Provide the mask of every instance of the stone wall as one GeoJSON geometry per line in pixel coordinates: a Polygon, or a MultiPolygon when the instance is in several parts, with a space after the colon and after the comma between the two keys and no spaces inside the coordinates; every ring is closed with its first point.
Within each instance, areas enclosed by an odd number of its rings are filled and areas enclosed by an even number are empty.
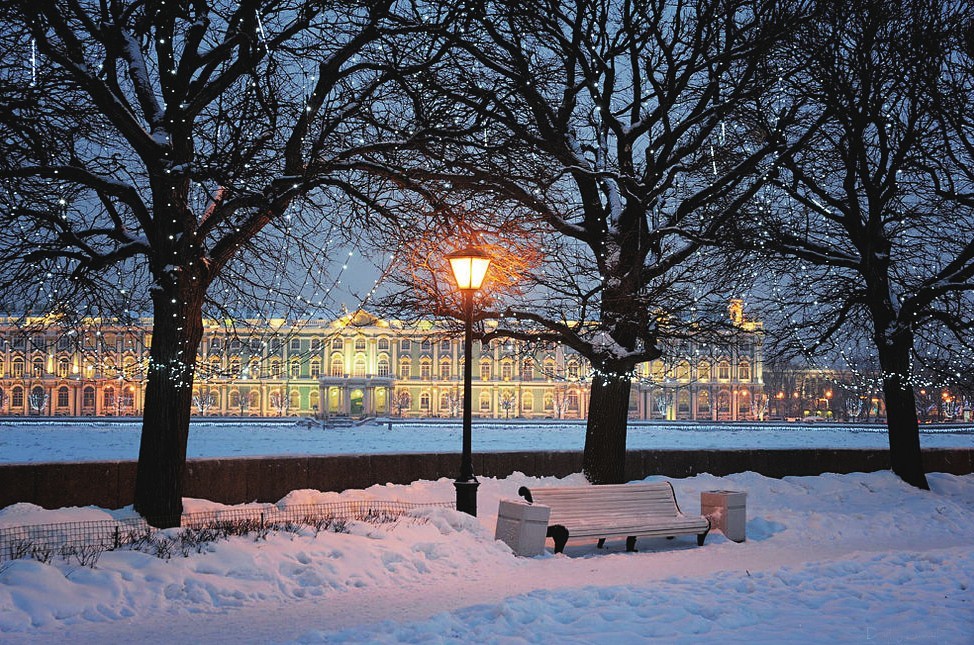
{"type": "MultiPolygon", "coordinates": [[[[330,491],[365,488],[374,484],[399,483],[455,477],[459,469],[459,454],[419,454],[265,457],[222,459],[196,459],[188,460],[184,495],[226,503],[275,502],[292,490],[307,489],[330,491]]],[[[682,478],[706,472],[718,476],[750,470],[771,477],[876,471],[890,468],[887,450],[836,449],[832,450],[636,450],[628,453],[627,472],[631,480],[653,475],[682,478]]],[[[93,505],[113,509],[131,504],[135,481],[136,461],[53,463],[0,465],[0,508],[19,502],[31,502],[46,508],[93,505]]],[[[581,471],[582,452],[503,452],[473,455],[475,472],[481,477],[503,477],[515,472],[539,476],[564,476],[581,471]]],[[[926,472],[974,474],[974,449],[931,449],[923,452],[926,472]]]]}

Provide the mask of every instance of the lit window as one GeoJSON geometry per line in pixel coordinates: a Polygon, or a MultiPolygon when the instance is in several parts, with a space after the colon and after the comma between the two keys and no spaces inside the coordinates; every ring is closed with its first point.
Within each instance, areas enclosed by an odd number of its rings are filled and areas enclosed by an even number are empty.
{"type": "Polygon", "coordinates": [[[721,361],[718,365],[718,372],[717,374],[718,380],[722,380],[725,381],[730,379],[730,366],[729,362],[725,361],[721,361]]]}
{"type": "Polygon", "coordinates": [[[573,360],[567,364],[567,378],[574,380],[577,380],[579,377],[579,366],[577,362],[573,360]]]}
{"type": "Polygon", "coordinates": [[[711,376],[711,366],[709,362],[705,361],[701,361],[698,365],[697,369],[698,371],[698,379],[702,381],[706,381],[710,380],[711,376]]]}
{"type": "Polygon", "coordinates": [[[697,395],[697,404],[698,412],[710,412],[710,397],[709,392],[705,390],[701,390],[697,395]]]}
{"type": "Polygon", "coordinates": [[[576,411],[579,409],[579,397],[578,392],[573,390],[568,393],[567,398],[567,406],[569,410],[576,411]]]}
{"type": "Polygon", "coordinates": [[[739,365],[738,372],[738,377],[739,381],[750,381],[751,377],[751,373],[750,364],[746,361],[741,361],[739,365]]]}

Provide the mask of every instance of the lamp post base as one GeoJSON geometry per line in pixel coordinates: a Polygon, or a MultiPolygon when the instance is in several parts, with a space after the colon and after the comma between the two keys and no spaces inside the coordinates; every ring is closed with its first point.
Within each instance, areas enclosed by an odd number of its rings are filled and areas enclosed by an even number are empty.
{"type": "Polygon", "coordinates": [[[456,507],[458,511],[466,513],[472,516],[476,517],[477,513],[477,490],[479,486],[479,482],[475,478],[465,481],[457,480],[453,483],[456,489],[456,507]]]}

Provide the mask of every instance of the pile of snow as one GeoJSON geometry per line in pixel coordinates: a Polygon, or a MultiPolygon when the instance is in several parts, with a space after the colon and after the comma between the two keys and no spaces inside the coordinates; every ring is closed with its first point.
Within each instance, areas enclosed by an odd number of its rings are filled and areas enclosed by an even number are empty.
{"type": "MultiPolygon", "coordinates": [[[[602,551],[589,541],[571,542],[564,553],[518,558],[493,536],[499,499],[515,497],[518,486],[578,485],[582,477],[481,479],[477,519],[443,508],[418,510],[394,523],[351,522],[345,532],[271,533],[267,538],[237,537],[208,544],[203,552],[164,560],[134,551],[105,552],[93,569],[56,558],[49,564],[23,560],[0,563],[0,642],[113,642],[378,642],[441,643],[478,642],[697,642],[701,637],[738,642],[869,642],[971,643],[974,621],[974,476],[930,475],[931,491],[915,490],[888,473],[770,479],[750,472],[720,478],[707,475],[672,481],[684,512],[698,512],[700,491],[728,488],[747,492],[748,540],[738,545],[713,531],[702,548],[692,536],[671,540],[640,539],[637,553],[625,553],[625,540],[609,541],[602,551]]],[[[421,502],[452,500],[454,493],[450,479],[342,493],[295,491],[278,504],[302,504],[364,498],[421,502]]],[[[127,513],[96,508],[49,510],[21,503],[0,511],[0,526],[100,519],[127,513]]],[[[188,513],[222,508],[204,500],[185,500],[188,513]]]]}

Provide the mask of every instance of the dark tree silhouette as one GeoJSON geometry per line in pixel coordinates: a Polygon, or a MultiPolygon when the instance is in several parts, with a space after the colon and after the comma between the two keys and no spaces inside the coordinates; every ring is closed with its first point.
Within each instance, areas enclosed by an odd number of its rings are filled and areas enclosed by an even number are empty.
{"type": "Polygon", "coordinates": [[[370,196],[367,182],[360,182],[350,161],[360,149],[378,144],[380,137],[358,117],[380,99],[387,78],[378,58],[391,56],[375,44],[384,36],[411,30],[418,20],[392,13],[392,1],[319,3],[308,0],[45,2],[18,0],[0,8],[0,136],[3,140],[0,201],[0,295],[8,307],[72,318],[152,310],[153,326],[135,496],[136,509],[159,525],[178,524],[195,365],[205,301],[224,304],[213,312],[241,318],[293,286],[302,288],[302,275],[290,286],[285,265],[304,260],[312,273],[320,268],[322,247],[314,232],[328,229],[338,214],[353,212],[370,196]]]}
{"type": "Polygon", "coordinates": [[[742,241],[762,250],[781,274],[774,306],[784,309],[801,349],[809,356],[828,348],[844,353],[863,344],[873,347],[881,369],[893,472],[921,489],[927,486],[921,459],[914,387],[926,352],[952,347],[969,356],[974,266],[974,219],[970,149],[961,120],[970,116],[971,76],[957,67],[965,57],[957,26],[967,20],[959,5],[936,2],[875,2],[853,4],[820,2],[815,19],[805,24],[791,52],[804,71],[782,86],[782,101],[802,102],[805,116],[791,132],[791,141],[806,141],[780,157],[781,171],[751,219],[742,219],[742,241]],[[948,83],[948,68],[961,87],[948,83]],[[949,96],[960,89],[964,98],[949,96]]]}
{"type": "MultiPolygon", "coordinates": [[[[756,107],[783,71],[768,66],[769,56],[792,20],[783,3],[709,0],[679,4],[598,0],[469,3],[462,13],[467,20],[445,35],[452,48],[445,64],[404,80],[404,104],[413,105],[419,128],[435,123],[443,134],[427,141],[422,158],[408,158],[404,185],[422,184],[439,217],[428,238],[416,235],[409,243],[410,256],[435,259],[436,248],[465,242],[467,228],[481,231],[481,239],[503,252],[505,269],[494,278],[519,287],[513,295],[495,284],[477,307],[482,317],[500,321],[483,338],[503,336],[523,341],[564,343],[589,360],[593,370],[584,462],[585,474],[594,482],[623,482],[631,378],[636,365],[661,356],[663,342],[713,331],[711,312],[723,312],[734,291],[734,261],[708,251],[729,219],[760,190],[771,148],[769,135],[742,117],[742,106],[756,107]],[[443,223],[459,212],[459,229],[443,223]]],[[[438,296],[448,288],[425,285],[419,293],[438,296]]],[[[393,177],[396,164],[376,159],[375,164],[393,177]]],[[[441,271],[431,259],[430,274],[441,271]]],[[[417,288],[408,282],[402,295],[417,288]]]]}

